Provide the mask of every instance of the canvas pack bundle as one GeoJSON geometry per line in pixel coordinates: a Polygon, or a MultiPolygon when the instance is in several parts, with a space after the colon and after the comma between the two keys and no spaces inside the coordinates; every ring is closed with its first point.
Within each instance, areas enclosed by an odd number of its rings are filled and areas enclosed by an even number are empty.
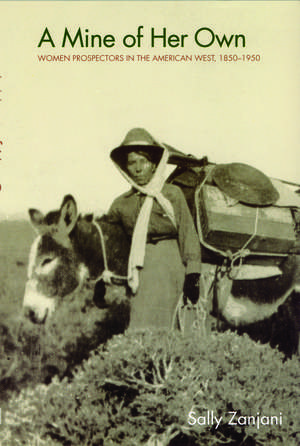
{"type": "Polygon", "coordinates": [[[245,205],[238,202],[232,202],[218,187],[206,184],[199,190],[198,199],[198,207],[201,227],[200,229],[203,240],[207,245],[224,252],[230,250],[233,254],[244,248],[251,252],[253,263],[262,262],[267,259],[267,263],[278,263],[282,260],[282,256],[288,253],[295,245],[296,239],[292,214],[290,208],[281,208],[273,206],[268,206],[258,207],[245,205]]]}

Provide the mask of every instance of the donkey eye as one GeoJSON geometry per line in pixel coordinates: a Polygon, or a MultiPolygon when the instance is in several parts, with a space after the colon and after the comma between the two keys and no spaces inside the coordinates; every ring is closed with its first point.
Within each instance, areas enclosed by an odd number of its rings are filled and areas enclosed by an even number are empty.
{"type": "Polygon", "coordinates": [[[43,260],[41,264],[41,266],[45,266],[50,263],[53,259],[51,258],[47,258],[43,260]]]}

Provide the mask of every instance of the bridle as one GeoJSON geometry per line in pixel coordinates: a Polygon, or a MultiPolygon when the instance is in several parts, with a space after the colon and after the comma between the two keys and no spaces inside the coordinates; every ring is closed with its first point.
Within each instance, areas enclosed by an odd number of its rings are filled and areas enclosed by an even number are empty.
{"type": "Polygon", "coordinates": [[[95,220],[93,220],[92,223],[96,228],[99,235],[100,242],[102,250],[104,266],[104,269],[100,276],[99,276],[95,279],[95,283],[101,280],[103,280],[104,283],[109,284],[117,284],[121,285],[123,282],[127,283],[127,276],[124,276],[118,275],[113,272],[109,270],[108,265],[107,255],[104,236],[103,231],[100,224],[95,220]]]}

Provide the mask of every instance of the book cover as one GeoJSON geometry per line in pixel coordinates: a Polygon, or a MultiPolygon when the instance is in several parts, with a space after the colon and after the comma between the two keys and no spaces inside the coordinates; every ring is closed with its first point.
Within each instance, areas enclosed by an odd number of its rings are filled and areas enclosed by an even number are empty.
{"type": "MultiPolygon", "coordinates": [[[[291,307],[279,311],[291,317],[289,329],[267,309],[263,327],[252,328],[268,297],[254,303],[242,323],[251,322],[250,337],[230,331],[217,332],[219,322],[203,305],[197,308],[202,325],[192,340],[156,330],[123,336],[130,313],[123,283],[125,247],[107,255],[109,270],[114,270],[114,262],[121,264],[113,285],[105,285],[108,307],[97,308],[93,301],[94,285],[101,271],[93,270],[93,257],[80,269],[81,257],[74,259],[70,253],[70,236],[81,216],[88,214],[87,225],[108,211],[114,199],[131,188],[110,157],[111,151],[122,143],[129,130],[143,128],[159,143],[173,149],[174,159],[201,160],[209,165],[240,163],[259,170],[281,189],[295,218],[299,218],[299,188],[300,34],[299,29],[300,9],[297,1],[0,1],[0,303],[1,307],[0,434],[1,444],[180,445],[208,444],[257,445],[298,444],[299,366],[295,351],[299,318],[291,307]],[[51,278],[59,263],[72,291],[51,278]],[[23,298],[30,295],[28,302],[39,307],[35,315],[29,309],[24,315],[23,298]],[[288,344],[286,359],[271,345],[288,344]],[[268,333],[276,328],[276,339],[260,335],[267,327],[268,333]],[[81,290],[71,285],[81,281],[81,290]]],[[[287,292],[285,288],[274,300],[276,309],[287,292]]],[[[165,178],[174,170],[174,164],[167,164],[165,178]]]]}

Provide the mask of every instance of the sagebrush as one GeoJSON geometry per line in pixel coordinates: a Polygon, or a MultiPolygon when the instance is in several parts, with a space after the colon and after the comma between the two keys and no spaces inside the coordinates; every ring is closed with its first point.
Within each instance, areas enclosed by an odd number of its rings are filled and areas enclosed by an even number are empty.
{"type": "Polygon", "coordinates": [[[228,444],[233,445],[299,445],[299,428],[297,417],[299,410],[299,358],[293,358],[284,362],[282,355],[268,346],[255,343],[246,336],[238,336],[230,332],[212,334],[207,337],[200,337],[196,333],[185,338],[177,334],[137,332],[116,336],[104,346],[98,348],[75,374],[71,383],[65,378],[61,383],[56,378],[48,387],[40,386],[30,390],[23,390],[19,396],[12,398],[5,415],[5,428],[14,437],[26,442],[38,434],[46,441],[67,445],[122,445],[126,446],[151,444],[175,446],[228,444]],[[228,426],[225,415],[230,411],[236,411],[238,415],[249,416],[259,413],[266,416],[282,415],[282,425],[254,426],[228,426]],[[211,410],[218,417],[223,416],[224,421],[216,430],[216,425],[188,425],[188,414],[192,410],[200,416],[211,410]]]}

